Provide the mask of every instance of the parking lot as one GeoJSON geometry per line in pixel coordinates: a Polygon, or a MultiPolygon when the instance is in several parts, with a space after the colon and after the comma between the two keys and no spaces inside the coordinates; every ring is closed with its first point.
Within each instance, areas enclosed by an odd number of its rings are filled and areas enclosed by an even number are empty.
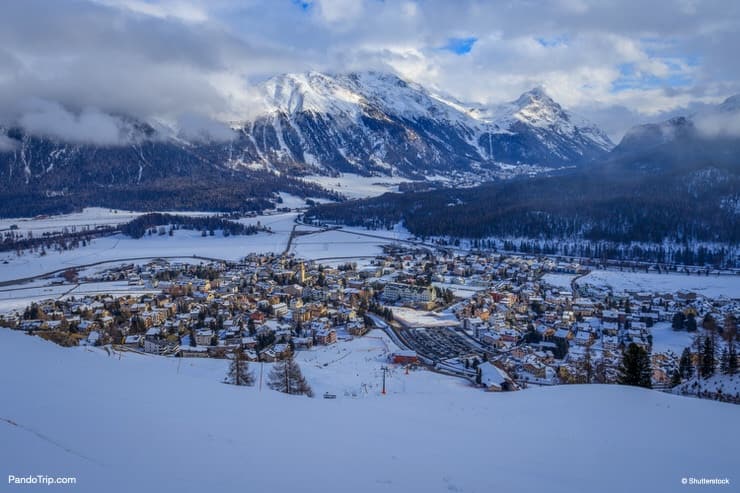
{"type": "Polygon", "coordinates": [[[402,329],[402,335],[408,344],[419,354],[436,361],[440,361],[461,356],[480,352],[473,346],[462,336],[450,328],[414,328],[412,329],[402,329]]]}

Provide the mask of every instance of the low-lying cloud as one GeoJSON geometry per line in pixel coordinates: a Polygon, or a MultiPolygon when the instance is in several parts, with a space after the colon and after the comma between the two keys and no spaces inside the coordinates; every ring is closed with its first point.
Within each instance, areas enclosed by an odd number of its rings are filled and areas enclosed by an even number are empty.
{"type": "Polygon", "coordinates": [[[180,137],[190,141],[225,141],[233,139],[236,135],[235,131],[230,128],[227,124],[205,116],[191,113],[185,113],[179,119],[177,123],[178,133],[180,137]]]}
{"type": "Polygon", "coordinates": [[[4,152],[13,151],[17,149],[19,142],[4,135],[0,134],[0,152],[4,152]]]}
{"type": "Polygon", "coordinates": [[[740,137],[740,111],[732,113],[719,113],[719,112],[697,116],[694,120],[695,126],[700,133],[706,137],[715,138],[736,138],[740,137]]]}
{"type": "Polygon", "coordinates": [[[104,145],[119,145],[127,141],[127,137],[124,133],[124,127],[121,120],[92,108],[87,108],[76,114],[69,111],[57,103],[41,100],[34,100],[28,109],[19,117],[18,124],[30,133],[65,141],[87,143],[94,143],[104,145]]]}

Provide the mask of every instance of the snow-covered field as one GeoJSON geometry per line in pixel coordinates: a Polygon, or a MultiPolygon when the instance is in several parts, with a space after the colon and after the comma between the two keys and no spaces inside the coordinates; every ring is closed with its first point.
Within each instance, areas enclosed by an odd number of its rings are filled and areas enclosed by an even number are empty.
{"type": "Polygon", "coordinates": [[[77,297],[105,293],[113,296],[136,295],[159,292],[159,289],[148,289],[142,286],[129,286],[126,281],[117,281],[74,284],[50,285],[47,280],[35,280],[17,286],[0,288],[0,314],[15,311],[21,311],[34,302],[51,299],[66,299],[72,296],[77,297]]]}
{"type": "Polygon", "coordinates": [[[82,212],[44,217],[34,218],[0,218],[0,231],[9,230],[12,225],[18,226],[17,232],[25,234],[30,231],[37,237],[44,232],[56,232],[61,231],[65,228],[79,227],[88,224],[92,229],[96,226],[105,226],[121,224],[132,220],[143,213],[137,212],[92,207],[85,208],[82,212]]]}
{"type": "Polygon", "coordinates": [[[674,331],[670,322],[657,322],[650,329],[653,336],[653,342],[652,353],[657,353],[666,352],[669,350],[680,356],[685,347],[691,347],[695,333],[690,333],[686,331],[674,331]]]}
{"type": "Polygon", "coordinates": [[[296,213],[284,213],[260,216],[239,220],[247,224],[259,223],[272,229],[272,233],[259,233],[255,235],[223,237],[220,232],[213,236],[202,237],[200,232],[187,230],[176,230],[173,236],[145,236],[139,239],[134,239],[121,234],[95,239],[88,246],[63,252],[48,251],[44,256],[27,252],[19,257],[13,252],[0,252],[0,281],[33,276],[59,269],[104,261],[124,260],[130,258],[171,256],[191,257],[195,255],[205,257],[229,260],[236,260],[252,252],[282,252],[286,245],[296,213]]]}
{"type": "Polygon", "coordinates": [[[708,297],[714,297],[725,296],[731,298],[740,298],[740,276],[734,275],[719,275],[701,276],[695,275],[644,273],[596,270],[577,280],[578,285],[591,285],[601,287],[610,287],[614,292],[629,291],[642,291],[662,293],[673,293],[679,291],[692,291],[708,297]]]}
{"type": "Polygon", "coordinates": [[[571,290],[571,281],[577,276],[573,274],[552,273],[548,273],[543,275],[541,280],[545,283],[556,288],[564,290],[571,290]]]}
{"type": "Polygon", "coordinates": [[[401,307],[392,307],[394,319],[408,327],[447,327],[460,325],[454,314],[447,312],[433,312],[417,310],[401,307]]]}
{"type": "MultiPolygon", "coordinates": [[[[300,257],[313,259],[356,257],[371,257],[383,254],[382,245],[392,244],[396,241],[410,239],[412,235],[401,224],[397,224],[392,230],[368,230],[357,227],[343,227],[339,230],[332,230],[305,236],[299,236],[294,239],[291,251],[300,257]]],[[[300,229],[311,228],[306,226],[299,226],[300,229]]]]}
{"type": "Polygon", "coordinates": [[[291,250],[297,257],[311,259],[375,256],[382,254],[382,244],[393,243],[391,239],[387,240],[351,234],[340,230],[331,230],[325,232],[295,237],[291,250]]]}
{"type": "Polygon", "coordinates": [[[336,177],[330,177],[318,175],[313,175],[305,177],[305,181],[310,181],[318,184],[326,188],[340,193],[351,199],[370,197],[380,195],[387,192],[397,192],[399,183],[411,181],[402,177],[366,177],[354,174],[349,173],[336,177]]]}
{"type": "Polygon", "coordinates": [[[450,289],[453,293],[453,295],[459,298],[469,298],[482,291],[486,290],[486,287],[475,286],[471,285],[459,284],[452,282],[433,282],[434,286],[441,289],[450,289]]]}
{"type": "Polygon", "coordinates": [[[4,313],[16,310],[22,311],[33,302],[60,297],[66,292],[70,290],[73,286],[69,285],[62,285],[52,286],[46,281],[37,280],[23,285],[23,287],[15,288],[4,288],[0,289],[0,313],[4,313]]]}
{"type": "MultiPolygon", "coordinates": [[[[92,228],[99,226],[115,226],[129,221],[145,213],[139,212],[93,207],[74,213],[48,216],[43,216],[36,218],[0,218],[0,231],[9,230],[12,225],[17,226],[17,232],[25,234],[31,231],[36,237],[45,232],[60,232],[65,228],[81,227],[86,225],[92,228]]],[[[163,211],[163,213],[193,216],[204,216],[218,214],[213,212],[199,212],[163,211]]]]}
{"type": "Polygon", "coordinates": [[[120,358],[95,348],[63,348],[18,332],[0,329],[0,475],[76,476],[78,484],[64,487],[65,491],[105,492],[154,491],[202,492],[209,491],[438,492],[530,491],[681,492],[681,477],[727,477],[734,483],[729,487],[710,487],[706,491],[731,491],[738,480],[735,453],[739,438],[736,406],[640,389],[615,386],[562,386],[491,395],[465,386],[460,380],[421,371],[407,375],[399,369],[389,379],[389,395],[377,395],[377,368],[385,348],[375,338],[348,344],[346,357],[338,345],[301,354],[302,367],[318,394],[324,389],[337,390],[337,400],[282,395],[267,389],[236,387],[219,383],[225,372],[226,361],[173,359],[124,353],[120,358]],[[344,397],[343,390],[357,388],[362,381],[375,384],[363,398],[344,397]]]}

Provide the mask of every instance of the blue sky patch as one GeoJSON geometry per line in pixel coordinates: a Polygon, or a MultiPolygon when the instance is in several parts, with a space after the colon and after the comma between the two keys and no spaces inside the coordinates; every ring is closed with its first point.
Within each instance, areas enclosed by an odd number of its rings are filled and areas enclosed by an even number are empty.
{"type": "Polygon", "coordinates": [[[539,44],[544,47],[553,47],[565,45],[568,41],[568,37],[564,35],[548,37],[540,37],[536,39],[539,44]]]}
{"type": "MultiPolygon", "coordinates": [[[[665,77],[660,77],[650,74],[643,74],[638,72],[632,63],[619,64],[620,77],[612,83],[611,92],[616,93],[631,89],[646,90],[664,87],[685,87],[690,85],[693,81],[691,77],[687,74],[676,71],[665,77]]],[[[678,64],[668,65],[672,68],[679,69],[678,64]]]]}
{"type": "Polygon", "coordinates": [[[469,53],[474,45],[478,39],[477,37],[467,37],[463,38],[449,38],[446,44],[440,48],[443,50],[449,51],[458,55],[463,55],[469,53]]]}
{"type": "Polygon", "coordinates": [[[300,10],[306,11],[310,10],[313,6],[313,4],[312,0],[292,0],[292,3],[300,8],[302,9],[300,10]]]}

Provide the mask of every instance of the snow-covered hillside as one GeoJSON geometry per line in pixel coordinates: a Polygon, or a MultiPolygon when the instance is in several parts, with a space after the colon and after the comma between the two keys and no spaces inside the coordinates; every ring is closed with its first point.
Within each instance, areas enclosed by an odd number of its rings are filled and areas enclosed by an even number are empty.
{"type": "MultiPolygon", "coordinates": [[[[380,397],[376,385],[364,399],[339,395],[336,400],[287,396],[264,389],[236,387],[218,383],[226,368],[223,360],[172,359],[125,354],[120,358],[95,348],[66,349],[21,333],[0,329],[0,388],[4,389],[0,409],[0,468],[5,475],[77,476],[77,485],[64,487],[66,491],[182,491],[312,491],[337,492],[480,491],[617,492],[631,491],[680,492],[682,477],[728,477],[734,481],[737,408],[732,405],[619,386],[562,386],[491,395],[428,372],[396,373],[397,391],[380,397]]],[[[321,372],[371,372],[379,363],[372,345],[352,347],[346,367],[320,350],[301,357],[310,381],[323,389],[321,372]],[[325,369],[309,369],[314,362],[325,369]]],[[[377,381],[373,372],[366,381],[377,381]]]]}

